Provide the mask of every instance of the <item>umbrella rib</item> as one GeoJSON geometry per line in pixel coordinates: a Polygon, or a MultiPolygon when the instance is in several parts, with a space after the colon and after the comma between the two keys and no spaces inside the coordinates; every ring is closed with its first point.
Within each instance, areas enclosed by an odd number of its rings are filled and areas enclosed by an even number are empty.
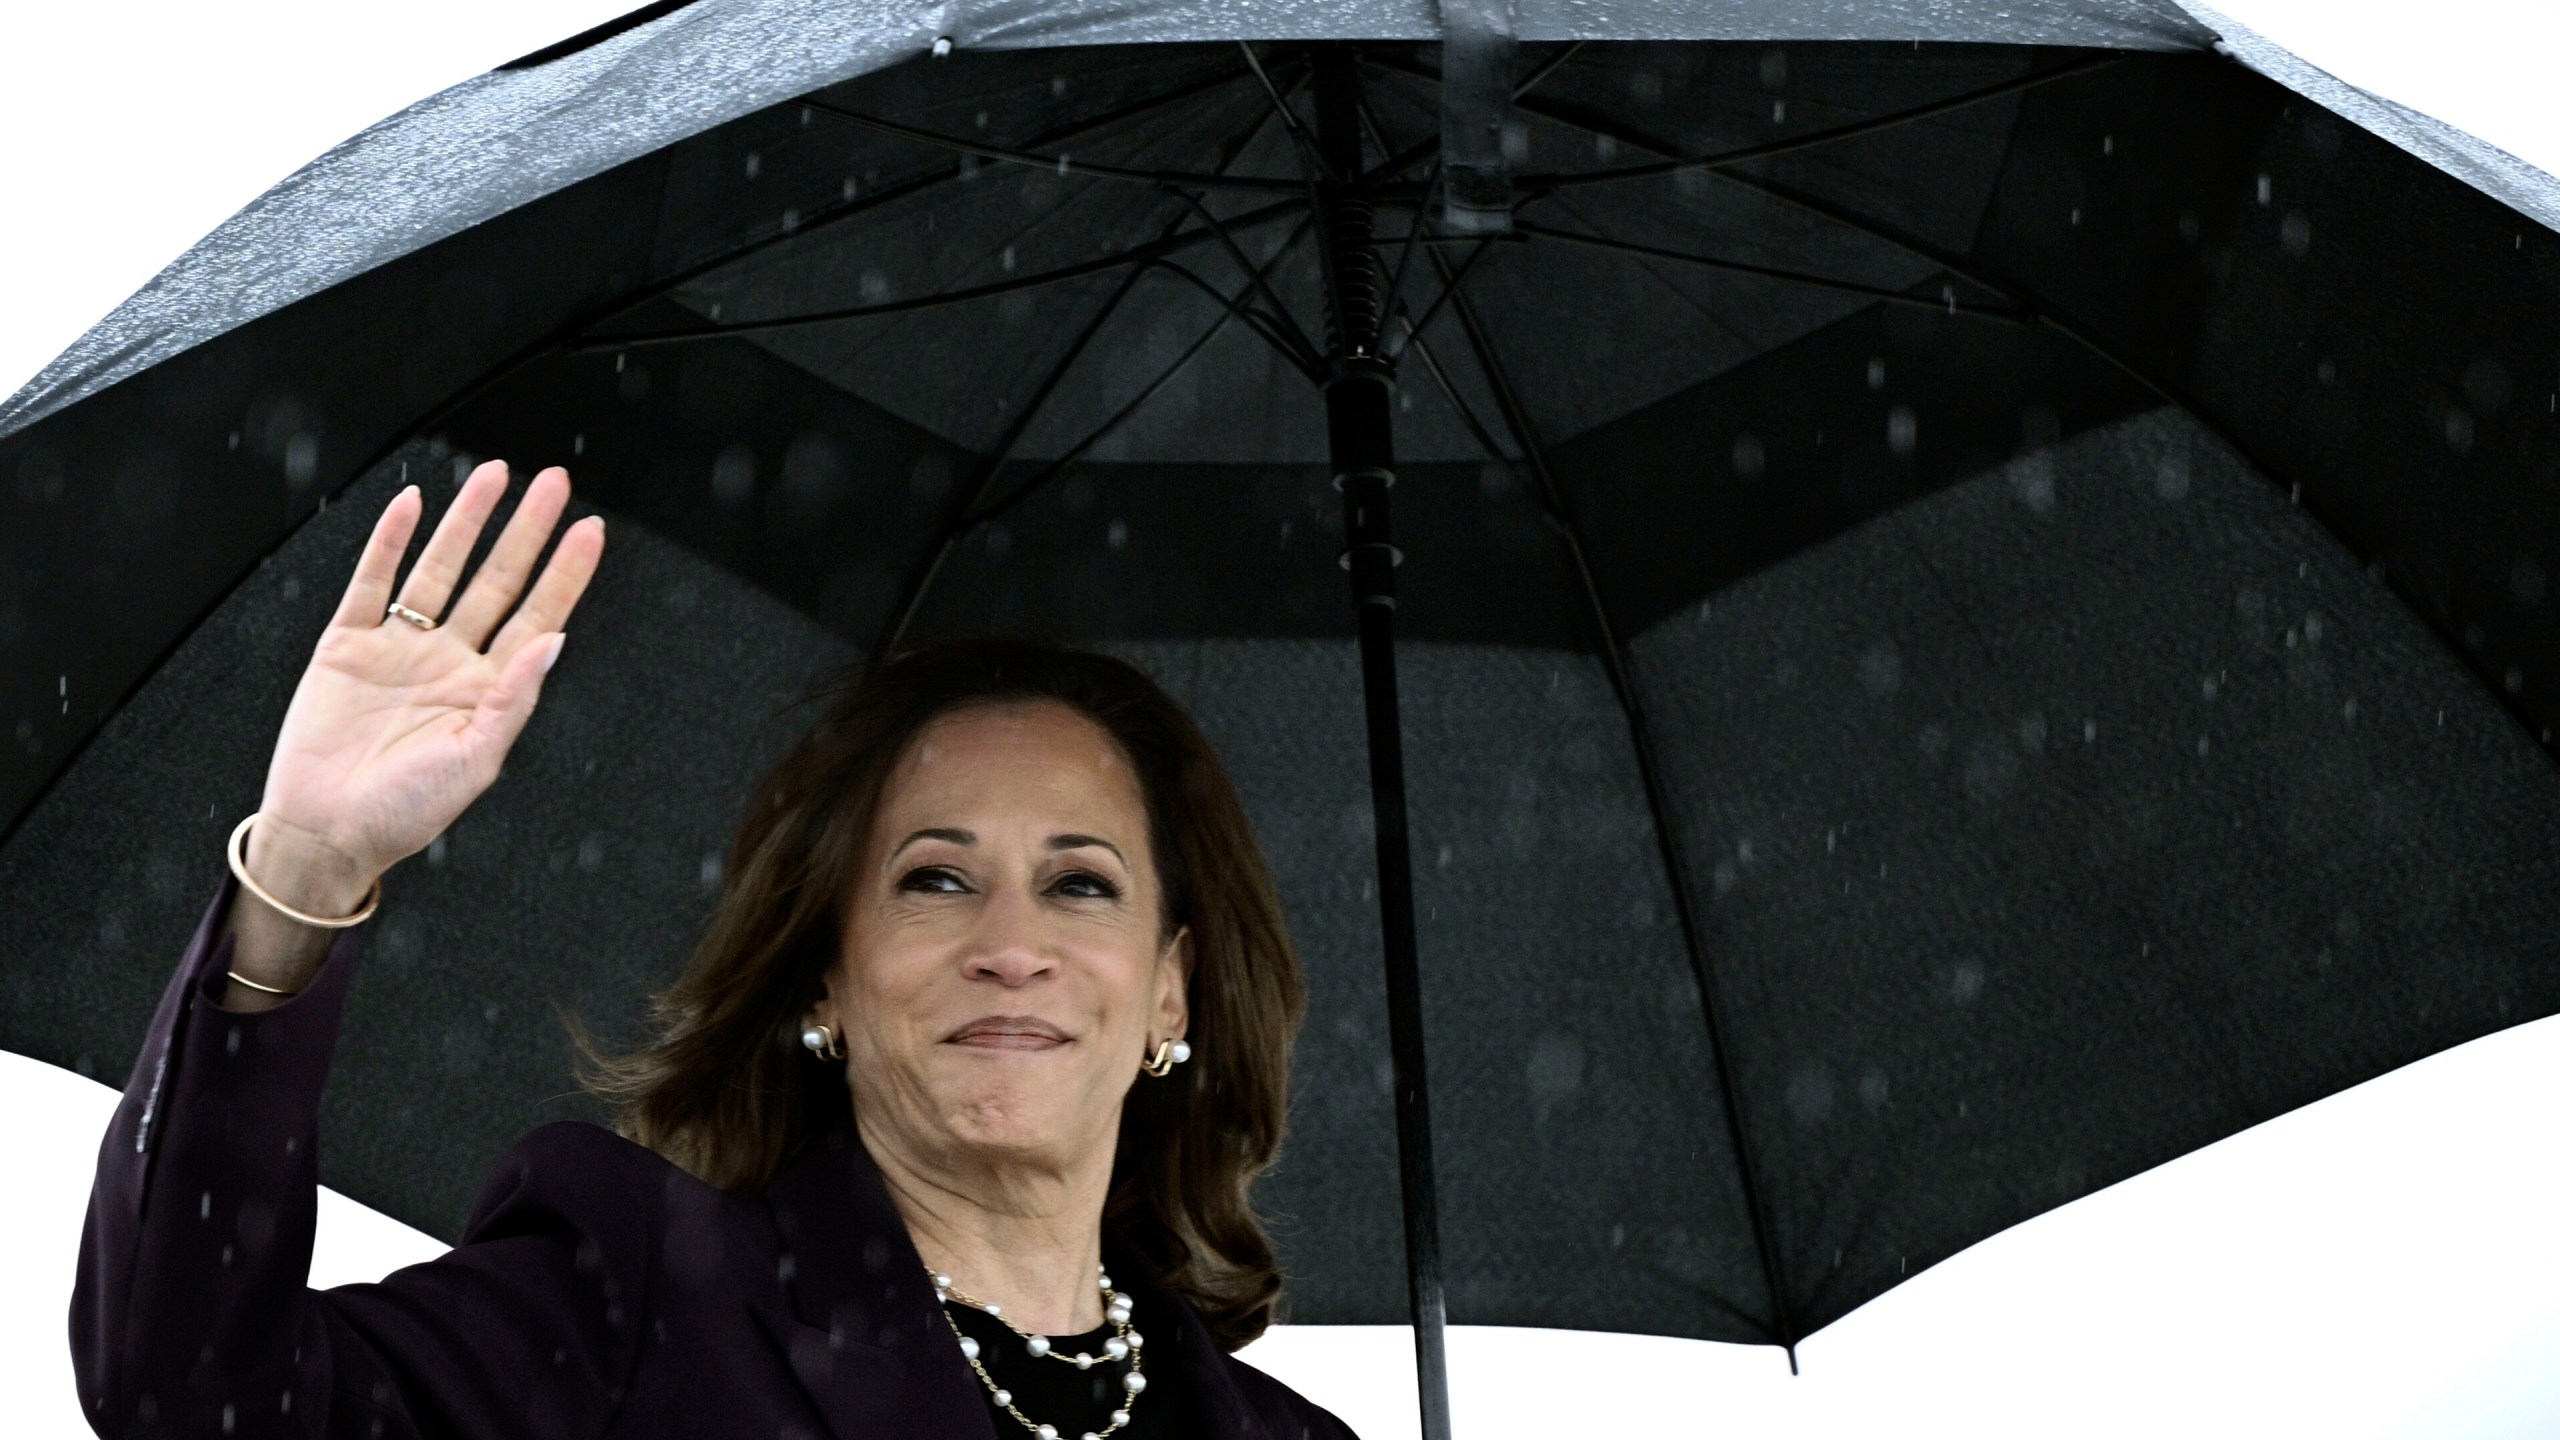
{"type": "Polygon", "coordinates": [[[1066,152],[1047,153],[1007,149],[915,127],[815,100],[802,100],[809,108],[874,130],[971,156],[1053,171],[1062,176],[1077,175],[1163,186],[1174,185],[1248,193],[1295,193],[1303,188],[1301,180],[1280,177],[1232,176],[1202,172],[1140,169],[1073,160],[1066,152]]]}
{"type": "Polygon", "coordinates": [[[1564,542],[1601,645],[1606,674],[1621,705],[1700,1001],[1723,1101],[1723,1111],[1769,1293],[1776,1330],[1794,1371],[1799,1335],[1742,1116],[1714,977],[1706,959],[1703,932],[1651,737],[1612,616],[1598,586],[1575,521],[1555,480],[1545,453],[1480,320],[1439,251],[1432,258],[1444,277],[1444,294],[1455,296],[1454,311],[1497,405],[1538,486],[1542,506],[1564,542]]]}
{"type": "MultiPolygon", "coordinates": [[[[1981,275],[1959,259],[1922,240],[1897,233],[1788,186],[1754,176],[1721,169],[1710,170],[1720,179],[1762,193],[1939,266],[1951,275],[2007,301],[2024,318],[2034,318],[2035,308],[2009,289],[1981,275]]],[[[1521,100],[1523,110],[1657,154],[1669,154],[1668,145],[1597,117],[1532,99],[1521,100]]],[[[1541,190],[1540,196],[1555,193],[1541,190]]]]}
{"type": "MultiPolygon", "coordinates": [[[[1223,330],[1225,324],[1240,311],[1241,293],[1174,360],[1116,412],[1028,480],[968,518],[963,533],[993,521],[1048,482],[1128,420],[1223,330]]],[[[1271,262],[1275,267],[1304,231],[1303,220],[1271,262]]]]}
{"type": "MultiPolygon", "coordinates": [[[[1435,266],[1442,277],[1443,289],[1424,310],[1420,317],[1409,322],[1408,335],[1420,336],[1443,307],[1455,296],[1457,284],[1493,246],[1493,236],[1477,239],[1475,246],[1453,271],[1446,264],[1437,249],[1432,251],[1435,266]]],[[[1388,358],[1392,359],[1401,354],[1400,346],[1388,358]]]]}
{"type": "Polygon", "coordinates": [[[1517,183],[1523,190],[1549,190],[1658,177],[1692,169],[1716,169],[1828,145],[1895,128],[2119,63],[2125,53],[2109,51],[2039,70],[1973,90],[1890,113],[1860,119],[1822,130],[1702,156],[1673,156],[1657,162],[1604,170],[1555,173],[1522,177],[1517,183]]]}
{"type": "MultiPolygon", "coordinates": [[[[574,335],[669,293],[705,275],[764,250],[958,178],[961,170],[955,165],[813,210],[797,228],[754,240],[687,267],[566,327],[574,335]]],[[[1241,72],[1225,71],[1036,135],[1026,143],[1037,146],[1070,140],[1194,99],[1243,78],[1241,72]]]]}
{"type": "Polygon", "coordinates": [[[1541,238],[1760,277],[1787,283],[1859,295],[1886,302],[2018,324],[2032,323],[2032,311],[1937,299],[1855,281],[1662,248],[1602,236],[1549,228],[1525,222],[1515,222],[1515,232],[1536,240],[1541,238]]]}
{"type": "Polygon", "coordinates": [[[1321,384],[1324,374],[1321,361],[1301,349],[1270,315],[1227,295],[1197,273],[1173,261],[1157,260],[1148,263],[1146,267],[1170,273],[1184,280],[1252,329],[1312,382],[1321,384]]]}
{"type": "MultiPolygon", "coordinates": [[[[1659,266],[1639,258],[1635,267],[1716,329],[1743,347],[1747,353],[1757,353],[1766,348],[1718,312],[1716,308],[1670,279],[1659,266]]],[[[1523,202],[1523,207],[1539,200],[1551,200],[1570,214],[1590,232],[1599,229],[1589,217],[1574,207],[1569,198],[1557,192],[1543,192],[1523,202]]]]}
{"type": "MultiPolygon", "coordinates": [[[[1430,212],[1432,200],[1445,181],[1445,168],[1440,159],[1435,158],[1430,177],[1408,225],[1408,230],[1381,304],[1381,314],[1398,314],[1403,304],[1403,287],[1410,263],[1423,239],[1426,219],[1430,212]]],[[[1358,99],[1356,108],[1363,127],[1371,140],[1382,153],[1393,153],[1383,126],[1364,95],[1358,99]]],[[[1408,318],[1408,344],[1420,334],[1408,318]]]]}
{"type": "MultiPolygon", "coordinates": [[[[1131,268],[1105,303],[1036,388],[979,470],[978,476],[945,525],[927,562],[910,578],[892,622],[872,651],[875,659],[891,653],[910,628],[924,598],[960,539],[1055,473],[1064,462],[1052,466],[983,514],[979,509],[1007,460],[1056,386],[1142,277],[1156,265],[1142,263],[1131,268]]],[[[1232,309],[1222,312],[1207,334],[1144,393],[1151,394],[1235,313],[1232,309]]],[[[1229,163],[1250,142],[1257,125],[1232,140],[1219,163],[1229,163]]],[[[1304,217],[1275,253],[1271,263],[1276,266],[1307,223],[1304,217]]],[[[1073,454],[1084,452],[1133,408],[1079,444],[1073,454]]],[[[1167,225],[1165,239],[1172,239],[1181,223],[1179,216],[1167,225]]]]}
{"type": "Polygon", "coordinates": [[[1269,98],[1274,115],[1281,121],[1299,156],[1303,170],[1311,175],[1320,174],[1332,179],[1329,170],[1297,115],[1288,107],[1284,93],[1272,80],[1249,41],[1238,41],[1247,64],[1269,98]]]}
{"type": "MultiPolygon", "coordinates": [[[[1580,39],[1562,43],[1514,84],[1512,95],[1515,100],[1532,90],[1565,64],[1588,42],[1580,39]]],[[[1364,54],[1361,58],[1364,62],[1414,78],[1426,80],[1436,85],[1442,83],[1441,74],[1415,63],[1374,57],[1364,54]]]]}
{"type": "Polygon", "coordinates": [[[967,532],[966,520],[1066,373],[1146,273],[1147,266],[1131,267],[1043,377],[988,456],[924,565],[910,578],[891,622],[871,651],[874,660],[887,656],[905,636],[931,583],[942,568],[958,539],[967,532]]]}
{"type": "Polygon", "coordinates": [[[1578,39],[1563,45],[1535,66],[1514,85],[1513,96],[1515,100],[1532,90],[1565,64],[1584,46],[1585,41],[1578,39]]]}
{"type": "Polygon", "coordinates": [[[1215,233],[1229,255],[1248,278],[1251,288],[1259,293],[1275,313],[1276,322],[1285,326],[1290,342],[1297,347],[1292,356],[1313,379],[1321,374],[1318,358],[1321,353],[1256,266],[1236,242],[1228,229],[1197,195],[1178,187],[1167,187],[1179,198],[1215,233]]]}
{"type": "Polygon", "coordinates": [[[1422,200],[1413,214],[1396,263],[1385,292],[1383,308],[1391,314],[1403,305],[1404,284],[1412,259],[1424,238],[1424,225],[1434,196],[1443,182],[1444,174],[1442,165],[1436,160],[1422,200]]]}
{"type": "Polygon", "coordinates": [[[1410,315],[1403,315],[1408,331],[1405,346],[1419,357],[1472,436],[1489,457],[1505,463],[1518,463],[1516,458],[1505,453],[1471,405],[1462,396],[1426,342],[1412,329],[1410,315]]]}
{"type": "MultiPolygon", "coordinates": [[[[901,313],[994,297],[1015,291],[1049,285],[1127,266],[1144,266],[1163,257],[1220,238],[1214,229],[1201,228],[1182,231],[1101,257],[1033,274],[961,289],[938,291],[910,298],[760,320],[708,324],[661,331],[587,335],[571,341],[567,347],[577,353],[684,342],[901,313]]],[[[1252,227],[1303,209],[1306,202],[1293,197],[1248,211],[1227,223],[1232,227],[1252,227]]]]}

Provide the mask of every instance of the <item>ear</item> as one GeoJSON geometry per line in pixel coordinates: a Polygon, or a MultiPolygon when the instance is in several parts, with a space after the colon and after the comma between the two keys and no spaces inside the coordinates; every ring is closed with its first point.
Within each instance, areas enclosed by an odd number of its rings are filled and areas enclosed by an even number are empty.
{"type": "Polygon", "coordinates": [[[1156,1033],[1165,1038],[1180,1038],[1186,1034],[1189,1022],[1188,988],[1195,957],[1190,928],[1186,924],[1166,945],[1157,966],[1156,1033]]]}
{"type": "Polygon", "coordinates": [[[819,994],[804,1006],[800,1023],[803,1029],[814,1023],[825,1023],[841,1032],[845,1027],[834,1018],[837,1010],[833,993],[837,984],[836,966],[832,964],[819,974],[819,994]]]}

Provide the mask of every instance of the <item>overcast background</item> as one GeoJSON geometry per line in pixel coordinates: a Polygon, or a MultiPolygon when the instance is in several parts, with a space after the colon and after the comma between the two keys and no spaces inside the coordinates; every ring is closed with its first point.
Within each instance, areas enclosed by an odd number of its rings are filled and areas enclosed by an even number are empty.
{"type": "MultiPolygon", "coordinates": [[[[2560,1018],[2518,1028],[2410,1067],[2056,1210],[1959,1255],[1808,1340],[1795,1379],[1776,1350],[1621,1336],[1465,1329],[1452,1336],[1458,1434],[1466,1440],[1563,1435],[2098,1437],[2292,1435],[2499,1440],[2560,1436],[2560,1018]]],[[[0,394],[15,388],[178,253],[277,179],[363,126],[453,82],[620,13],[635,0],[445,0],[439,5],[242,0],[228,5],[11,6],[0,21],[0,394]]],[[[2560,4],[2438,0],[2425,6],[2332,0],[2226,0],[2217,8],[2323,67],[2560,173],[2560,111],[2548,99],[2560,52],[2560,4]]],[[[68,1072],[0,1054],[0,1108],[17,1148],[0,1218],[0,1396],[9,1397],[9,1433],[41,1440],[85,1434],[69,1375],[64,1319],[88,1178],[113,1092],[68,1072]]],[[[1401,1332],[1309,1328],[1276,1332],[1248,1354],[1375,1440],[1414,1435],[1409,1343],[1401,1332]]],[[[356,1206],[326,1197],[314,1283],[360,1280],[435,1252],[432,1241],[356,1206]]]]}

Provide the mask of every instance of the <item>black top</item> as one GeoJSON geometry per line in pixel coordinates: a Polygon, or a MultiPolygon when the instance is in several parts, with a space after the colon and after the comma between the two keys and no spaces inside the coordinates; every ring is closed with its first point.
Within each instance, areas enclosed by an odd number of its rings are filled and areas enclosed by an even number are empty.
{"type": "MultiPolygon", "coordinates": [[[[953,1303],[945,1306],[963,1333],[978,1341],[981,1361],[990,1376],[1013,1395],[1012,1405],[1031,1421],[1054,1426],[1062,1440],[1073,1440],[1106,1429],[1110,1412],[1121,1405],[1127,1395],[1122,1382],[1128,1365],[1105,1358],[1105,1344],[1114,1332],[1108,1324],[1082,1334],[1050,1337],[1054,1354],[1093,1354],[1097,1362],[1087,1371],[1053,1358],[1030,1356],[1022,1338],[1002,1322],[970,1306],[953,1303]]],[[[1141,1346],[1146,1387],[1127,1408],[1132,1419],[1111,1440],[1173,1440],[1193,1434],[1181,1371],[1165,1354],[1147,1355],[1141,1346]]],[[[979,1395],[991,1412],[998,1440],[1028,1440],[1033,1432],[1000,1407],[980,1382],[979,1395]]],[[[1143,1312],[1132,1315],[1133,1328],[1152,1346],[1143,1312]]]]}

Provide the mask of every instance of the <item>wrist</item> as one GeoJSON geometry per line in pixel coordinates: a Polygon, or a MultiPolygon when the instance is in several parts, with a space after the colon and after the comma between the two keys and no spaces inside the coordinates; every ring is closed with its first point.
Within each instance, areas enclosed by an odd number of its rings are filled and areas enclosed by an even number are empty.
{"type": "Polygon", "coordinates": [[[261,813],[245,837],[244,867],[260,888],[285,904],[314,915],[335,916],[350,914],[362,906],[382,871],[353,856],[316,833],[261,813]]]}

